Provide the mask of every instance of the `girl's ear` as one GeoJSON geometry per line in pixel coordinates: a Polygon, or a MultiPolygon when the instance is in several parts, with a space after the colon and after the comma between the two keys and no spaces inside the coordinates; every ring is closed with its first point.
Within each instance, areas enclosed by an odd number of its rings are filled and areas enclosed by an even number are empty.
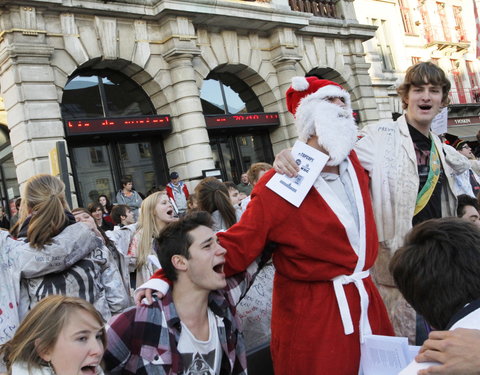
{"type": "Polygon", "coordinates": [[[41,340],[38,338],[37,338],[34,343],[35,349],[39,357],[45,361],[46,362],[50,362],[51,358],[51,351],[49,350],[41,352],[39,348],[41,340]]]}

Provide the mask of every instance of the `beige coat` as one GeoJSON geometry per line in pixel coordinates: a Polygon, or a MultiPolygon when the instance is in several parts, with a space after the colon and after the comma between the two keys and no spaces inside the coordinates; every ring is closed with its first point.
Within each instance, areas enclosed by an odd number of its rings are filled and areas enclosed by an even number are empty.
{"type": "MultiPolygon", "coordinates": [[[[401,116],[396,122],[391,121],[370,125],[362,129],[361,134],[362,138],[356,143],[355,150],[362,165],[370,173],[372,201],[380,245],[378,258],[375,267],[374,277],[388,310],[397,334],[410,337],[415,337],[415,320],[411,320],[415,315],[394,286],[393,278],[388,270],[388,264],[393,254],[403,243],[405,236],[412,226],[412,222],[419,186],[419,178],[416,157],[413,142],[410,136],[405,116],[401,116]]],[[[443,150],[440,154],[441,161],[448,184],[442,195],[442,216],[455,216],[456,212],[457,201],[454,192],[454,174],[462,173],[470,167],[468,159],[456,151],[450,146],[442,144],[439,138],[431,133],[438,150],[443,150]]]]}

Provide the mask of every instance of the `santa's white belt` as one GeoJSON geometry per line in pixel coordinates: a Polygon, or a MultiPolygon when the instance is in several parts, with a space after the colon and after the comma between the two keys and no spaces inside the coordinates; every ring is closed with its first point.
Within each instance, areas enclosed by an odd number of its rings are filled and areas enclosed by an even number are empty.
{"type": "Polygon", "coordinates": [[[369,276],[369,270],[368,270],[346,275],[341,275],[334,278],[332,280],[337,301],[344,329],[345,336],[354,333],[354,328],[348,303],[344,289],[344,285],[354,283],[359,292],[361,308],[360,323],[359,325],[360,329],[360,340],[363,341],[364,335],[371,334],[371,329],[368,318],[368,309],[369,299],[364,284],[363,280],[369,276]]]}

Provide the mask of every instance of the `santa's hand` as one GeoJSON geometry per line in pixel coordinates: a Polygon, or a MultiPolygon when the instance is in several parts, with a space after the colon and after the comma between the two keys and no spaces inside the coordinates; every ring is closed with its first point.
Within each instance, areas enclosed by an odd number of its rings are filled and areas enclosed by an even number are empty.
{"type": "Polygon", "coordinates": [[[425,341],[418,354],[415,358],[417,362],[430,362],[434,361],[442,364],[439,366],[433,366],[418,372],[419,375],[437,374],[448,375],[476,375],[480,374],[480,330],[459,328],[452,331],[434,331],[429,334],[429,339],[425,341]]]}
{"type": "Polygon", "coordinates": [[[153,297],[154,295],[161,299],[164,297],[164,294],[155,290],[147,288],[148,289],[137,289],[134,294],[134,301],[137,306],[141,305],[142,303],[144,304],[151,305],[153,302],[153,297]]]}
{"type": "Polygon", "coordinates": [[[299,168],[294,159],[291,152],[291,149],[284,149],[278,154],[276,156],[273,166],[276,172],[280,174],[284,174],[290,177],[294,177],[298,175],[299,168]]]}

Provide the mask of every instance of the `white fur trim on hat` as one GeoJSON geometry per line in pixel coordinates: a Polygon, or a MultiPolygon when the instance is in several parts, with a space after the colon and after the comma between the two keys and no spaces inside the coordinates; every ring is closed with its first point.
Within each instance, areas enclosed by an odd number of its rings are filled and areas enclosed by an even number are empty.
{"type": "Polygon", "coordinates": [[[323,100],[327,98],[343,98],[345,102],[347,110],[351,108],[351,102],[349,93],[345,90],[337,86],[333,85],[328,85],[319,89],[315,92],[302,98],[301,102],[313,101],[318,100],[323,100]]]}
{"type": "Polygon", "coordinates": [[[306,78],[304,77],[293,77],[292,80],[292,88],[297,91],[304,91],[308,89],[309,88],[309,84],[306,78]]]}

